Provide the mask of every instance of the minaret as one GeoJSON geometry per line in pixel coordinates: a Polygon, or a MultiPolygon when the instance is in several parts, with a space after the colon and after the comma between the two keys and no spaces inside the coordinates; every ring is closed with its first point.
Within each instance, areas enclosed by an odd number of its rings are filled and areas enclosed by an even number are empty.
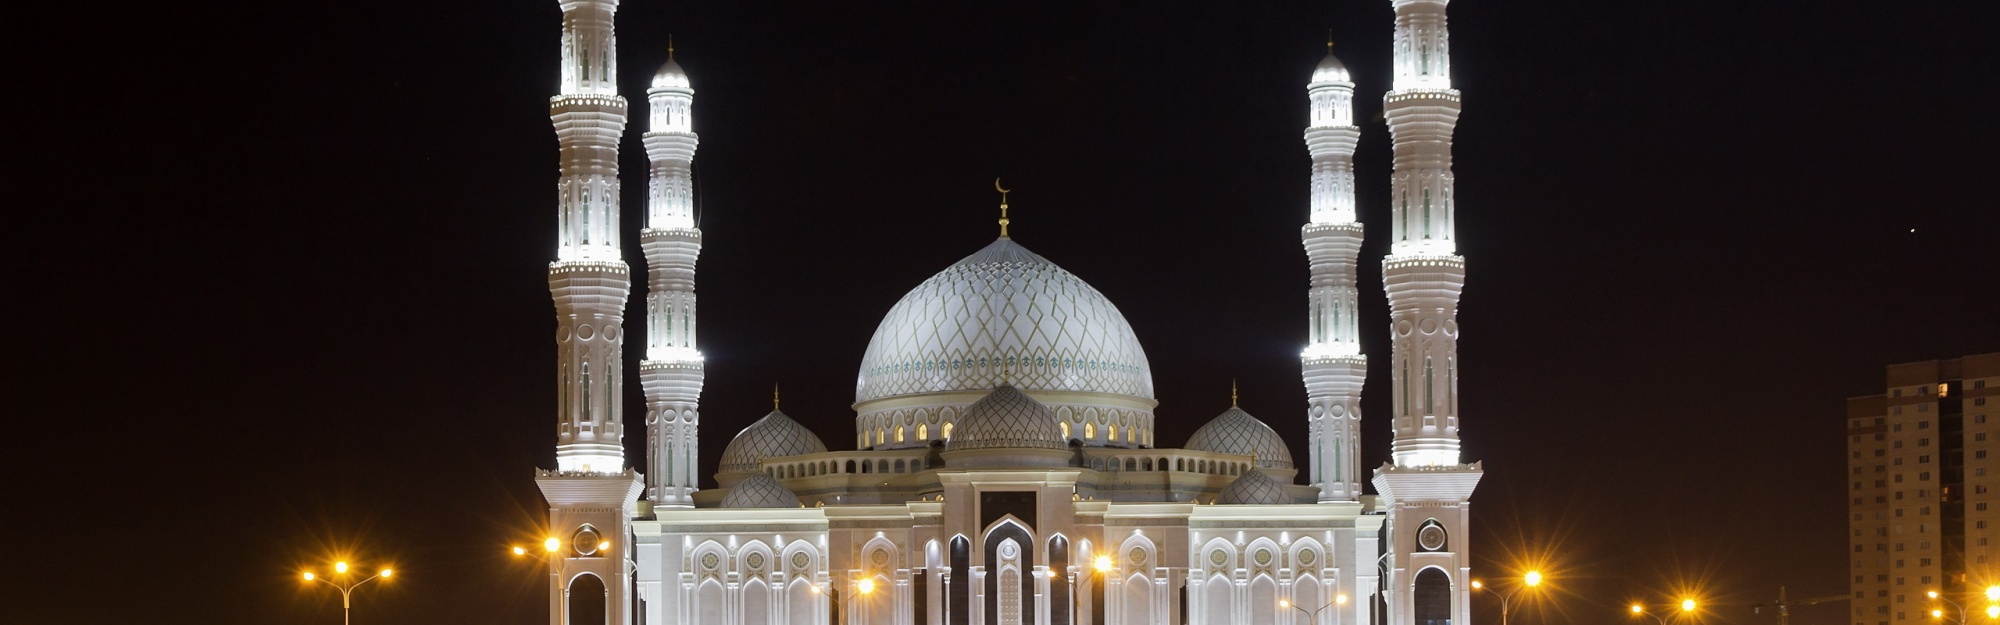
{"type": "Polygon", "coordinates": [[[1311,269],[1309,297],[1309,341],[1301,356],[1304,382],[1307,388],[1311,484],[1319,489],[1321,503],[1355,501],[1362,495],[1358,432],[1360,415],[1359,400],[1366,374],[1366,360],[1358,343],[1356,265],[1364,231],[1356,216],[1353,163],[1359,132],[1353,121],[1353,86],[1346,68],[1333,54],[1330,40],[1327,54],[1314,71],[1308,86],[1311,118],[1304,137],[1312,160],[1310,216],[1301,233],[1311,269]]]}
{"type": "Polygon", "coordinates": [[[674,60],[670,42],[668,61],[655,73],[649,91],[649,130],[642,137],[651,165],[646,223],[640,237],[648,266],[647,317],[647,346],[640,373],[647,404],[648,494],[656,507],[693,507],[692,493],[697,489],[699,401],[704,382],[704,360],[696,345],[696,319],[695,272],[703,238],[693,217],[691,164],[698,142],[691,125],[693,92],[689,79],[674,60]]]}
{"type": "Polygon", "coordinates": [[[1464,260],[1456,254],[1454,226],[1455,197],[1451,167],[1451,138],[1460,109],[1460,94],[1451,87],[1446,11],[1448,0],[1391,0],[1396,13],[1393,89],[1385,95],[1385,117],[1393,140],[1394,168],[1391,185],[1391,253],[1383,260],[1384,286],[1391,309],[1393,422],[1392,462],[1378,470],[1373,480],[1387,510],[1388,577],[1384,582],[1389,608],[1389,623],[1400,625],[1422,622],[1469,622],[1469,498],[1482,474],[1479,464],[1463,464],[1460,458],[1456,311],[1464,280],[1464,260]],[[1414,595],[1449,592],[1449,604],[1413,602],[1414,595]]]}
{"type": "Polygon", "coordinates": [[[627,102],[616,92],[615,0],[562,0],[563,23],[560,92],[550,100],[550,113],[560,150],[557,257],[548,270],[549,285],[557,311],[558,383],[557,470],[540,472],[536,480],[550,506],[548,532],[556,547],[549,551],[551,624],[565,623],[570,600],[606,601],[609,625],[629,624],[630,523],[642,485],[638,474],[624,466],[622,435],[622,316],[629,290],[629,275],[619,244],[618,143],[625,129],[627,102]]]}

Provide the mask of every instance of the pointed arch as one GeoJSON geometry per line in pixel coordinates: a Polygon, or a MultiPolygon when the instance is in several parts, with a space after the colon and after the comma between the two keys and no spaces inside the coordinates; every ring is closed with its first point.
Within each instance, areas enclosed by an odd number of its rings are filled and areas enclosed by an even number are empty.
{"type": "Polygon", "coordinates": [[[772,613],[772,597],[767,584],[761,578],[750,578],[740,590],[742,625],[772,625],[776,622],[772,613]]]}
{"type": "Polygon", "coordinates": [[[1154,586],[1150,577],[1145,572],[1133,571],[1123,582],[1121,591],[1122,599],[1117,620],[1124,625],[1154,625],[1160,621],[1155,616],[1155,607],[1154,586]]]}

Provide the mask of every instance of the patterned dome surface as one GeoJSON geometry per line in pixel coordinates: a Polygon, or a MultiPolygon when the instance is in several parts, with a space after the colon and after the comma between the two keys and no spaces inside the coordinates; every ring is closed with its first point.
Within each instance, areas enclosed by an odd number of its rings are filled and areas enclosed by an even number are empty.
{"type": "Polygon", "coordinates": [[[754,471],[760,459],[792,456],[826,452],[828,448],[811,431],[781,412],[774,411],[742,430],[726,447],[719,461],[718,472],[754,471]]]}
{"type": "Polygon", "coordinates": [[[1294,466],[1285,440],[1271,428],[1238,407],[1233,406],[1195,432],[1186,443],[1186,449],[1255,457],[1255,466],[1288,469],[1294,466]]]}
{"type": "Polygon", "coordinates": [[[1067,449],[1053,411],[1011,385],[1003,384],[970,406],[959,420],[956,431],[947,444],[947,450],[998,448],[1022,448],[1067,449]]]}
{"type": "Polygon", "coordinates": [[[1078,391],[1153,398],[1153,385],[1147,357],[1127,321],[1111,302],[1083,280],[1006,238],[1001,238],[919,284],[891,308],[872,337],[863,358],[857,384],[856,402],[921,393],[988,390],[1010,373],[1012,382],[1032,391],[1078,391]]]}
{"type": "Polygon", "coordinates": [[[800,508],[800,502],[795,494],[769,475],[760,472],[735,485],[719,504],[724,508],[800,508]]]}
{"type": "Polygon", "coordinates": [[[1272,505],[1293,503],[1290,496],[1287,492],[1285,483],[1259,469],[1252,469],[1226,485],[1219,493],[1214,502],[1218,504],[1231,505],[1272,505]]]}
{"type": "Polygon", "coordinates": [[[1315,67],[1310,83],[1333,82],[1351,82],[1349,72],[1342,62],[1329,52],[1326,57],[1315,67]]]}

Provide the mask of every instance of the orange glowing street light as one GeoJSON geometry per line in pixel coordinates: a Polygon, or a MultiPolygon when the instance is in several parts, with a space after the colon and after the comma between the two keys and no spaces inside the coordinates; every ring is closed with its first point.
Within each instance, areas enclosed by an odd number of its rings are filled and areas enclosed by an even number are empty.
{"type": "Polygon", "coordinates": [[[376,579],[382,579],[386,580],[392,577],[394,573],[393,569],[385,567],[367,578],[347,583],[347,574],[351,567],[345,560],[335,562],[333,567],[335,574],[342,581],[338,582],[319,576],[310,570],[302,571],[301,576],[303,581],[309,583],[317,581],[333,587],[341,592],[343,603],[343,624],[349,623],[351,610],[351,596],[353,591],[360,586],[376,579]]]}
{"type": "MultiPolygon", "coordinates": [[[[1506,625],[1509,617],[1511,598],[1522,589],[1538,587],[1544,580],[1544,575],[1538,570],[1529,570],[1522,576],[1520,584],[1500,595],[1502,602],[1502,625],[1506,625]]],[[[1469,586],[1474,590],[1483,590],[1486,586],[1478,580],[1473,580],[1469,586]]]]}
{"type": "MultiPolygon", "coordinates": [[[[1629,611],[1634,616],[1651,616],[1662,625],[1666,625],[1668,615],[1664,613],[1649,613],[1645,605],[1638,603],[1629,605],[1629,611]]],[[[1698,609],[1699,605],[1696,599],[1689,597],[1685,597],[1676,605],[1681,615],[1690,615],[1698,609]]]]}

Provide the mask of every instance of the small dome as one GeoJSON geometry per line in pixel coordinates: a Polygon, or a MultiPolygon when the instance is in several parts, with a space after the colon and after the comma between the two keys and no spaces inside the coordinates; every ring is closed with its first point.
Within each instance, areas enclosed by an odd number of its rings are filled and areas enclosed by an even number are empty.
{"type": "Polygon", "coordinates": [[[1311,83],[1334,82],[1351,82],[1350,76],[1345,65],[1330,52],[1316,67],[1311,78],[1311,83]]]}
{"type": "Polygon", "coordinates": [[[724,473],[739,471],[755,471],[761,459],[785,457],[826,452],[828,448],[811,431],[781,412],[774,411],[742,430],[726,447],[720,459],[718,471],[724,473]]]}
{"type": "Polygon", "coordinates": [[[677,63],[670,58],[656,72],[651,82],[651,88],[674,88],[687,89],[692,87],[687,75],[677,63]]]}
{"type": "Polygon", "coordinates": [[[721,501],[721,508],[800,508],[800,502],[795,494],[769,475],[760,472],[738,483],[721,501]]]}
{"type": "Polygon", "coordinates": [[[1252,469],[1226,485],[1215,498],[1214,503],[1228,505],[1273,505],[1294,503],[1287,491],[1287,484],[1259,469],[1252,469]]]}
{"type": "Polygon", "coordinates": [[[992,448],[1032,448],[1062,450],[1067,449],[1056,418],[1051,410],[1010,384],[1004,383],[970,406],[957,421],[956,428],[946,447],[947,451],[992,448]]]}
{"type": "Polygon", "coordinates": [[[1255,457],[1255,466],[1282,469],[1290,469],[1294,467],[1287,445],[1283,438],[1271,428],[1238,407],[1233,406],[1198,430],[1189,438],[1186,449],[1255,457]]]}

